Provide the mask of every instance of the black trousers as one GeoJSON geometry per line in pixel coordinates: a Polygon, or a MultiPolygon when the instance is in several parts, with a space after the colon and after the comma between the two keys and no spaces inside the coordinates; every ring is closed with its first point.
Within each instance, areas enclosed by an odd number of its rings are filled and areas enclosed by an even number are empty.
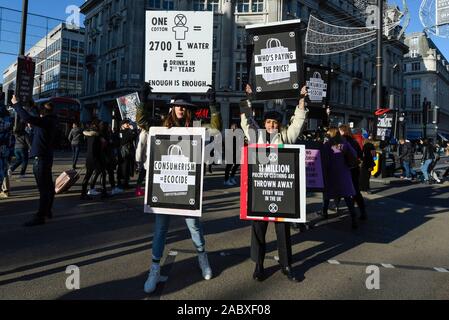
{"type": "MultiPolygon", "coordinates": [[[[268,222],[262,221],[253,221],[252,224],[251,251],[251,256],[252,260],[258,264],[263,265],[264,260],[266,251],[266,243],[265,238],[268,226],[268,222]]],[[[274,222],[277,238],[277,242],[279,257],[279,263],[284,267],[291,265],[292,261],[291,234],[290,236],[290,223],[278,222],[274,222]]]]}
{"type": "Polygon", "coordinates": [[[364,168],[363,165],[360,170],[359,189],[362,191],[369,191],[370,189],[370,184],[371,170],[370,172],[368,168],[364,168]]]}
{"type": "Polygon", "coordinates": [[[357,205],[362,215],[366,214],[366,208],[364,199],[361,193],[360,186],[360,179],[361,169],[357,167],[358,168],[355,168],[351,169],[351,175],[353,184],[356,194],[353,198],[357,205]]]}
{"type": "Polygon", "coordinates": [[[38,188],[40,196],[39,204],[39,208],[37,216],[43,218],[51,215],[52,207],[54,199],[55,193],[55,188],[53,180],[52,173],[53,158],[36,157],[33,167],[33,171],[38,188]]]}
{"type": "MultiPolygon", "coordinates": [[[[90,162],[86,162],[86,173],[83,180],[82,185],[82,191],[81,195],[83,196],[87,195],[87,190],[89,183],[90,180],[96,171],[99,170],[100,174],[102,173],[101,168],[98,168],[97,164],[92,163],[90,162]]],[[[106,188],[106,184],[104,180],[103,188],[105,189],[106,188]]],[[[96,186],[95,185],[91,186],[92,187],[96,186]]],[[[94,182],[94,181],[95,180],[91,181],[94,182]]]]}

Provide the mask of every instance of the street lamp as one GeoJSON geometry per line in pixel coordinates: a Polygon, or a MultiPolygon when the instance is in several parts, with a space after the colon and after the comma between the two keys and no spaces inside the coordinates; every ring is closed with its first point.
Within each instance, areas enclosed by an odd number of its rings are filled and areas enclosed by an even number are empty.
{"type": "Polygon", "coordinates": [[[406,116],[404,112],[401,112],[398,118],[400,125],[399,138],[401,138],[405,139],[405,122],[406,116]]]}

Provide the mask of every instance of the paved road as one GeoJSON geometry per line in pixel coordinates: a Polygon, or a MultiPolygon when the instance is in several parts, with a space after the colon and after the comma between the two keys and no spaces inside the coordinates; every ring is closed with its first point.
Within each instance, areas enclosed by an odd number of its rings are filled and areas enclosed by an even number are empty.
{"type": "MultiPolygon", "coordinates": [[[[269,277],[262,283],[254,282],[251,277],[254,265],[249,259],[250,223],[239,220],[239,188],[223,188],[223,171],[217,171],[205,179],[204,225],[207,245],[215,278],[209,281],[202,280],[188,231],[182,219],[174,218],[169,232],[162,273],[168,277],[167,281],[160,285],[156,293],[150,296],[143,294],[143,286],[150,261],[154,218],[143,212],[143,198],[135,198],[132,191],[110,199],[85,202],[79,200],[80,184],[68,193],[57,197],[55,201],[55,218],[48,225],[26,229],[21,225],[33,215],[37,202],[37,194],[32,177],[19,181],[13,176],[13,197],[0,201],[0,299],[229,299],[234,300],[261,299],[449,299],[449,200],[449,182],[430,186],[399,181],[387,186],[374,185],[374,194],[367,196],[369,219],[355,232],[350,229],[350,222],[345,211],[338,216],[331,211],[330,220],[318,222],[315,228],[302,233],[293,232],[293,257],[295,271],[303,275],[303,281],[296,284],[289,282],[281,275],[275,258],[277,254],[274,228],[270,226],[268,234],[269,248],[266,266],[269,277]],[[65,272],[68,265],[75,265],[80,268],[81,290],[69,291],[65,285],[68,276],[65,272]],[[378,265],[380,273],[380,290],[366,289],[367,266],[378,265]]],[[[308,211],[312,220],[316,218],[315,212],[320,209],[321,195],[308,194],[308,211]]],[[[63,155],[56,160],[55,173],[68,167],[68,155],[63,155]]]]}

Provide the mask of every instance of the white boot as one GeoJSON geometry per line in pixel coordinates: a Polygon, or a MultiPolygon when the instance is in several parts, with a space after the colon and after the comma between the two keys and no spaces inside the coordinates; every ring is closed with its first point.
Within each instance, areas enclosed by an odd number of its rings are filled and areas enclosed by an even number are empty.
{"type": "Polygon", "coordinates": [[[203,278],[206,280],[210,280],[212,277],[212,272],[208,259],[206,251],[198,254],[199,265],[202,271],[203,278]]]}
{"type": "Polygon", "coordinates": [[[147,279],[144,285],[144,292],[148,294],[149,294],[155,291],[157,285],[160,280],[160,264],[158,263],[153,263],[150,269],[150,271],[147,279]]]}

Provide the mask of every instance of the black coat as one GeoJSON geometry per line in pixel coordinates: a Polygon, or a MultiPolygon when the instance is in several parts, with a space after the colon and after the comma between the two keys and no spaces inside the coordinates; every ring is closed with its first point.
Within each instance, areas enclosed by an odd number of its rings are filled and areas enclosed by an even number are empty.
{"type": "Polygon", "coordinates": [[[435,158],[435,153],[434,155],[435,150],[434,146],[430,144],[427,144],[423,146],[423,153],[422,162],[426,161],[427,160],[434,160],[435,158]]]}
{"type": "Polygon", "coordinates": [[[29,123],[34,126],[34,133],[31,150],[30,157],[38,157],[53,158],[54,150],[54,146],[56,139],[57,123],[57,119],[55,115],[49,115],[42,117],[36,117],[31,115],[19,104],[14,104],[13,107],[17,114],[24,122],[29,123]]]}
{"type": "Polygon", "coordinates": [[[97,168],[101,166],[102,154],[102,150],[101,141],[98,133],[99,132],[87,130],[89,131],[84,131],[84,135],[86,139],[87,143],[86,165],[88,166],[97,168]]]}
{"type": "Polygon", "coordinates": [[[400,154],[399,159],[401,161],[406,161],[412,163],[414,160],[414,154],[412,144],[409,142],[405,142],[402,146],[400,150],[400,154]]]}
{"type": "Polygon", "coordinates": [[[366,144],[365,142],[362,152],[363,152],[362,163],[362,167],[366,169],[373,168],[375,167],[375,163],[373,159],[372,152],[376,150],[374,145],[371,143],[367,142],[366,144]]]}

